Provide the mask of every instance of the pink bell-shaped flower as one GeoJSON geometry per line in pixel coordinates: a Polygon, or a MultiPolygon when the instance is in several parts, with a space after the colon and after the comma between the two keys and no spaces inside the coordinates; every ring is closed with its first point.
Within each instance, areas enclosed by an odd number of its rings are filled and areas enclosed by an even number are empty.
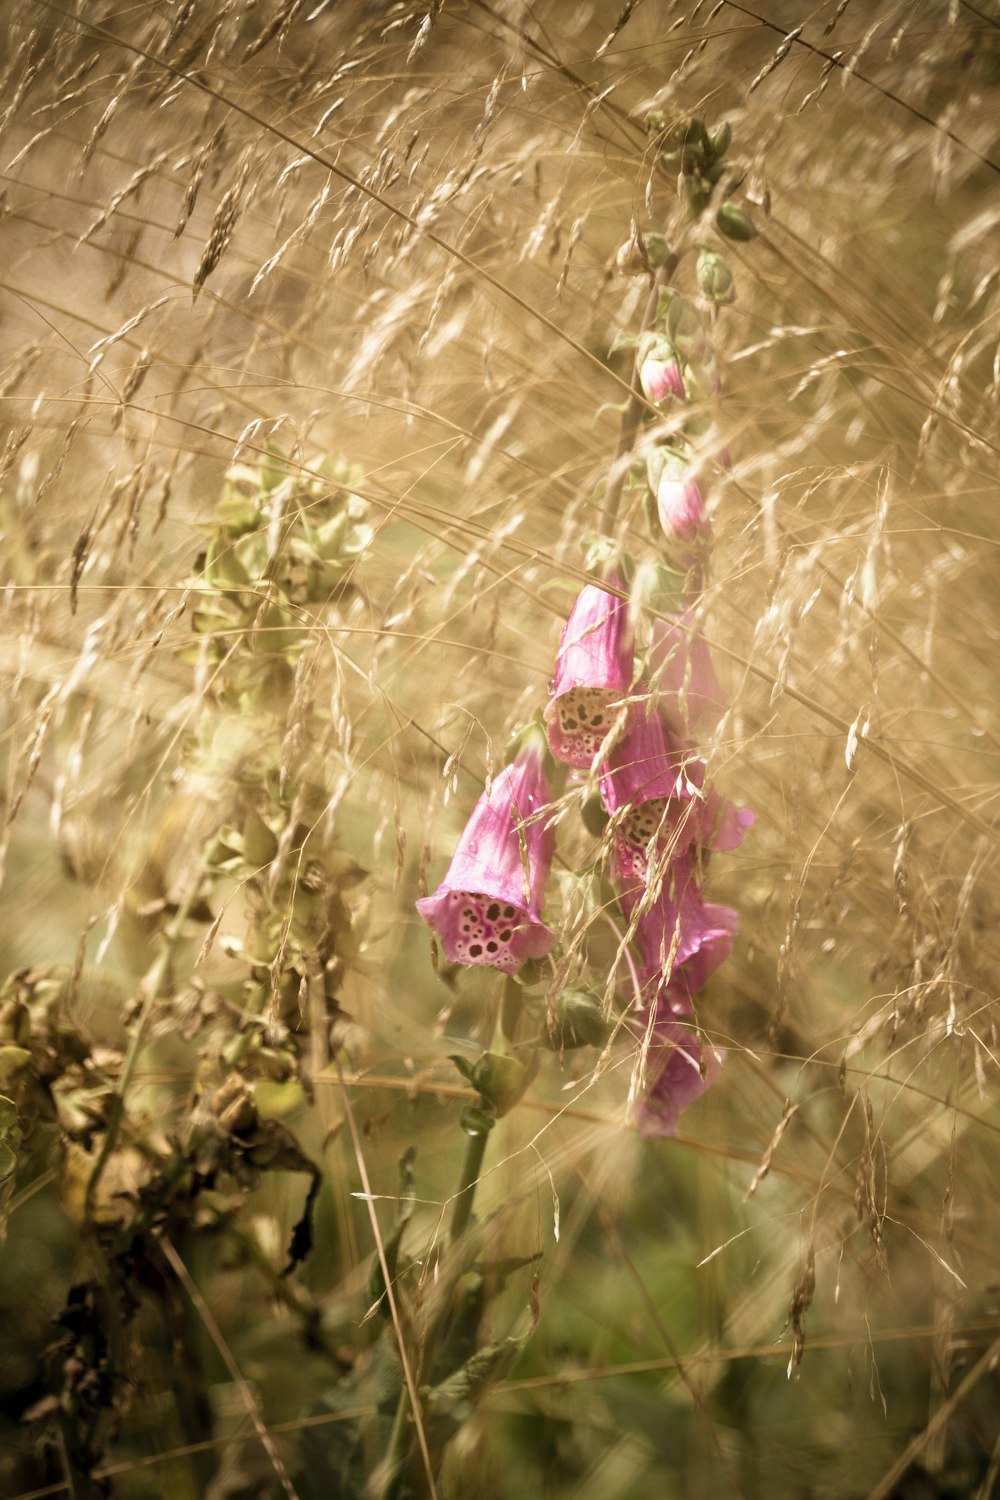
{"type": "MultiPolygon", "coordinates": [[[[553,693],[546,709],[548,740],[552,754],[580,771],[590,768],[601,745],[613,727],[621,709],[611,706],[620,702],[630,689],[633,670],[633,642],[626,603],[597,585],[586,585],[581,591],[564,628],[557,655],[553,693]]],[[[620,586],[616,576],[608,580],[615,589],[620,586]]]]}
{"type": "Polygon", "coordinates": [[[667,731],[658,712],[648,703],[632,703],[627,730],[614,747],[599,783],[603,804],[610,816],[618,814],[612,868],[613,878],[626,882],[645,881],[651,847],[671,849],[681,857],[693,842],[721,852],[737,848],[756,816],[748,809],[736,808],[718,793],[706,789],[706,764],[667,731]]]}
{"type": "MultiPolygon", "coordinates": [[[[674,860],[652,906],[638,918],[635,938],[640,957],[640,1005],[654,1004],[677,1015],[693,1014],[693,1000],[718,966],[730,955],[739,923],[738,912],[723,904],[704,901],[689,861],[682,857],[674,860]]],[[[622,907],[629,921],[643,892],[635,885],[621,893],[622,907]]]]}
{"type": "Polygon", "coordinates": [[[697,784],[688,778],[681,748],[670,738],[657,711],[646,701],[631,704],[626,731],[614,747],[600,779],[601,800],[610,816],[620,815],[616,828],[613,872],[614,878],[644,880],[648,861],[646,852],[651,839],[674,839],[678,846],[686,846],[693,834],[685,827],[692,813],[691,800],[699,795],[697,784]]]}
{"type": "Polygon", "coordinates": [[[676,1136],[680,1114],[707,1090],[718,1076],[725,1054],[715,1047],[702,1045],[697,1034],[668,1016],[657,1016],[646,1059],[645,1077],[646,1087],[644,1095],[633,1103],[633,1123],[641,1136],[648,1139],[676,1136]]]}
{"type": "Polygon", "coordinates": [[[417,911],[440,939],[446,958],[453,963],[490,966],[512,975],[530,958],[541,957],[552,948],[556,937],[541,919],[541,908],[554,850],[554,833],[537,817],[550,799],[550,790],[541,762],[542,749],[529,745],[495,779],[476,804],[459,840],[447,872],[434,894],[416,901],[417,911]]]}
{"type": "Polygon", "coordinates": [[[708,646],[702,637],[692,630],[693,608],[652,623],[649,657],[650,677],[661,693],[661,704],[673,722],[687,733],[702,726],[709,730],[716,726],[726,707],[725,695],[716,675],[708,646]]]}

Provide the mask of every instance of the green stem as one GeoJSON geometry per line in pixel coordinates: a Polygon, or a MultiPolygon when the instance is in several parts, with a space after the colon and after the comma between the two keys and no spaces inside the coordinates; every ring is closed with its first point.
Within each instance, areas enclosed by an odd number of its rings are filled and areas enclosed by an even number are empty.
{"type": "MultiPolygon", "coordinates": [[[[612,472],[601,504],[609,531],[615,523],[628,468],[624,460],[634,445],[639,428],[642,412],[649,406],[642,393],[639,377],[639,360],[635,359],[630,392],[622,414],[618,439],[612,464],[612,472]]],[[[654,273],[639,331],[639,337],[649,331],[655,321],[661,288],[665,285],[676,267],[677,257],[673,256],[654,273]]]]}
{"type": "MultiPolygon", "coordinates": [[[[488,1139],[488,1132],[468,1136],[457,1192],[455,1196],[448,1242],[454,1245],[468,1226],[488,1139]]],[[[410,1400],[408,1388],[404,1382],[399,1396],[392,1429],[383,1464],[381,1486],[378,1491],[379,1500],[391,1500],[407,1459],[410,1442],[409,1424],[410,1400]]],[[[434,1346],[440,1326],[440,1318],[428,1332],[424,1352],[425,1361],[434,1346]]]]}
{"type": "Polygon", "coordinates": [[[488,1139],[488,1133],[469,1136],[463,1161],[458,1191],[455,1198],[450,1229],[450,1242],[454,1245],[469,1224],[476,1189],[479,1179],[488,1139]]]}
{"type": "Polygon", "coordinates": [[[378,1494],[380,1500],[391,1500],[396,1492],[404,1464],[408,1455],[409,1445],[409,1424],[410,1402],[408,1389],[404,1380],[400,1393],[383,1467],[383,1482],[378,1494]]]}

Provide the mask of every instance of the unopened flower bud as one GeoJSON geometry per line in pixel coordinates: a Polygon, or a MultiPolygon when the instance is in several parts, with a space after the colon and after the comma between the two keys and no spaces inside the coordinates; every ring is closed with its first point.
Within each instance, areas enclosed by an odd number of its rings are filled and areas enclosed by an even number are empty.
{"type": "Polygon", "coordinates": [[[634,236],[621,245],[616,254],[615,261],[615,266],[618,271],[627,275],[640,275],[645,273],[647,269],[647,262],[643,256],[641,247],[638,238],[634,236]]]}
{"type": "Polygon", "coordinates": [[[713,159],[718,162],[727,154],[732,140],[732,128],[730,122],[726,122],[710,135],[710,146],[713,159]]]}
{"type": "Polygon", "coordinates": [[[611,1027],[599,1001],[586,993],[578,991],[566,991],[556,1000],[549,1018],[549,1027],[543,1034],[542,1041],[553,1051],[571,1050],[585,1046],[602,1046],[607,1039],[611,1027]]]}
{"type": "Polygon", "coordinates": [[[723,203],[716,216],[716,227],[723,236],[734,241],[746,242],[755,238],[758,232],[747,210],[741,206],[733,203],[723,203]]]}
{"type": "Polygon", "coordinates": [[[671,454],[666,456],[655,485],[657,509],[662,528],[668,538],[688,542],[708,536],[710,528],[703,495],[698,482],[691,476],[684,460],[671,454]]]}
{"type": "Polygon", "coordinates": [[[696,272],[699,289],[716,303],[731,303],[735,298],[733,275],[726,261],[714,251],[703,248],[698,253],[696,272]]]}
{"type": "Polygon", "coordinates": [[[685,388],[678,361],[673,357],[662,358],[650,354],[642,362],[639,372],[640,383],[644,394],[649,401],[656,403],[662,402],[672,397],[681,400],[685,399],[685,388]]]}
{"type": "Polygon", "coordinates": [[[497,1118],[506,1113],[521,1096],[529,1081],[529,1075],[523,1064],[513,1057],[499,1053],[488,1051],[482,1054],[472,1068],[471,1081],[478,1090],[486,1106],[497,1118]]]}
{"type": "Polygon", "coordinates": [[[625,274],[636,275],[652,269],[658,269],[667,263],[672,253],[666,238],[659,233],[652,233],[641,237],[633,236],[620,247],[616,256],[616,268],[625,274]]]}

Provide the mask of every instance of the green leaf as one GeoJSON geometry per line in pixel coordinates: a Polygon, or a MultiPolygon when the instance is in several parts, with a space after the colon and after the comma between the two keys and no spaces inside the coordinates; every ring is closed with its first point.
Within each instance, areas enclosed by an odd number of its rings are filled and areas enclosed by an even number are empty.
{"type": "Polygon", "coordinates": [[[11,1128],[17,1124],[19,1116],[17,1106],[14,1101],[4,1095],[0,1095],[0,1135],[6,1134],[11,1128]]]}
{"type": "MultiPolygon", "coordinates": [[[[391,1280],[395,1282],[400,1246],[404,1231],[412,1215],[416,1199],[416,1185],[412,1168],[416,1153],[415,1147],[409,1146],[398,1162],[399,1180],[397,1219],[391,1232],[385,1239],[383,1245],[386,1266],[391,1280]]],[[[367,1288],[370,1305],[378,1304],[379,1315],[388,1320],[391,1316],[381,1258],[376,1254],[369,1274],[367,1288]]]]}
{"type": "Polygon", "coordinates": [[[505,1376],[512,1367],[523,1346],[524,1339],[511,1338],[500,1342],[492,1342],[479,1350],[445,1381],[426,1392],[426,1405],[435,1418],[450,1418],[455,1428],[467,1420],[490,1385],[505,1376]]]}
{"type": "Polygon", "coordinates": [[[0,1079],[6,1079],[12,1077],[29,1063],[31,1059],[31,1054],[29,1050],[19,1046],[9,1044],[0,1047],[0,1079]]]}
{"type": "Polygon", "coordinates": [[[474,1064],[464,1057],[459,1054],[449,1054],[449,1058],[454,1064],[464,1079],[472,1084],[473,1081],[473,1072],[474,1064]]]}
{"type": "Polygon", "coordinates": [[[636,349],[638,342],[638,337],[634,332],[628,331],[623,331],[616,335],[608,350],[609,356],[624,349],[636,349]]]}
{"type": "Polygon", "coordinates": [[[12,1175],[17,1165],[17,1156],[13,1149],[5,1142],[0,1142],[0,1182],[4,1181],[12,1175]]]}

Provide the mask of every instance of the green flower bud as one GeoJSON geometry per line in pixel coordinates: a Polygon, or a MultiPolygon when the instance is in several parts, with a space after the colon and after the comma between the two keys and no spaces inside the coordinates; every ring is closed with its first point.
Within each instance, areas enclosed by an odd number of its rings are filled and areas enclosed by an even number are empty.
{"type": "Polygon", "coordinates": [[[560,995],[554,1006],[549,1025],[542,1037],[544,1044],[553,1051],[570,1050],[585,1046],[601,1046],[606,1041],[610,1031],[610,1024],[599,1001],[582,991],[568,991],[560,995]]]}
{"type": "Polygon", "coordinates": [[[691,118],[676,125],[670,132],[667,138],[668,145],[675,148],[702,148],[706,145],[708,138],[704,123],[699,118],[691,118]]]}
{"type": "Polygon", "coordinates": [[[716,227],[722,235],[734,241],[746,242],[755,238],[758,232],[747,210],[741,206],[731,203],[724,203],[716,215],[716,227]]]}
{"type": "Polygon", "coordinates": [[[688,360],[702,358],[707,348],[707,343],[701,316],[692,302],[682,296],[673,295],[666,316],[666,334],[670,344],[688,360]]]}
{"type": "Polygon", "coordinates": [[[732,141],[732,128],[729,122],[726,122],[711,134],[710,141],[710,148],[713,159],[718,162],[727,154],[732,141]]]}
{"type": "Polygon", "coordinates": [[[529,1080],[527,1070],[516,1058],[499,1053],[489,1051],[482,1054],[472,1068],[471,1081],[480,1093],[485,1103],[497,1117],[506,1113],[521,1096],[529,1080]]]}
{"type": "Polygon", "coordinates": [[[616,269],[625,274],[634,275],[641,274],[651,269],[657,269],[666,264],[672,257],[672,251],[665,237],[657,232],[642,236],[641,242],[638,236],[633,236],[620,247],[616,255],[616,269]]]}
{"type": "Polygon", "coordinates": [[[698,254],[696,273],[699,288],[708,297],[717,303],[731,303],[735,298],[733,275],[726,261],[717,253],[706,248],[701,248],[698,254]]]}

